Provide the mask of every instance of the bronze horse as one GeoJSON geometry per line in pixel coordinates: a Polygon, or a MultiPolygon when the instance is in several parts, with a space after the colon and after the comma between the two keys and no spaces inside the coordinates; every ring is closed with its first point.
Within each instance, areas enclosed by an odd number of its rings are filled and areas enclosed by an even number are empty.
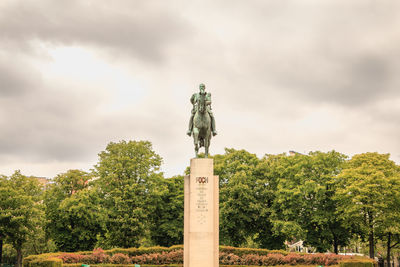
{"type": "Polygon", "coordinates": [[[198,157],[198,152],[200,147],[205,147],[205,156],[208,157],[208,152],[210,144],[211,136],[211,119],[209,114],[207,110],[207,107],[210,103],[205,93],[199,95],[197,102],[197,109],[193,121],[193,136],[194,140],[195,150],[196,157],[198,157]]]}

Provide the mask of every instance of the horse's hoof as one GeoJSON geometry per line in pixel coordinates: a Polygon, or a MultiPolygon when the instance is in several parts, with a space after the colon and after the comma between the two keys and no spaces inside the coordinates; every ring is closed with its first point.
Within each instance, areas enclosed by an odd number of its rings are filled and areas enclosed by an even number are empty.
{"type": "Polygon", "coordinates": [[[215,131],[211,134],[214,136],[218,135],[217,134],[217,132],[215,131]]]}
{"type": "Polygon", "coordinates": [[[187,134],[190,138],[191,134],[191,131],[187,131],[186,135],[187,134]]]}

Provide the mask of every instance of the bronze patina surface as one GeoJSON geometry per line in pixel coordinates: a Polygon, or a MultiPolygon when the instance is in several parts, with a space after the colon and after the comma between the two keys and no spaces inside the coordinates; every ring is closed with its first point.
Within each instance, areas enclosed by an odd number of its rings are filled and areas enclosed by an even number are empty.
{"type": "Polygon", "coordinates": [[[193,135],[195,150],[196,157],[198,157],[198,152],[200,147],[205,147],[205,156],[208,157],[208,155],[211,137],[217,135],[214,116],[211,110],[211,93],[205,91],[205,85],[200,83],[199,88],[199,93],[193,94],[190,100],[193,106],[189,123],[189,128],[187,132],[189,136],[193,135]]]}

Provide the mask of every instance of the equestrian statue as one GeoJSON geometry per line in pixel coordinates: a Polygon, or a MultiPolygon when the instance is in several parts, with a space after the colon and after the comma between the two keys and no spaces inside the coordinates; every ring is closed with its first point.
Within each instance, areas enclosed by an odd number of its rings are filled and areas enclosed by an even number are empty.
{"type": "Polygon", "coordinates": [[[211,135],[214,136],[218,134],[215,127],[215,120],[213,114],[211,110],[211,93],[205,93],[205,84],[200,84],[199,88],[201,92],[193,94],[190,100],[193,106],[189,123],[189,128],[186,134],[190,136],[193,134],[195,149],[196,158],[198,156],[198,152],[200,147],[205,147],[205,156],[208,157],[209,146],[210,146],[211,135]]]}

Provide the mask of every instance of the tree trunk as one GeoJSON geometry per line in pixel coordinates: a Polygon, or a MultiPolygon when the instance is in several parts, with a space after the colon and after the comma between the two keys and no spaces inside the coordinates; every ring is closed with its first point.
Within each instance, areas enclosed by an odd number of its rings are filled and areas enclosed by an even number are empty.
{"type": "Polygon", "coordinates": [[[337,238],[334,236],[333,244],[334,248],[334,253],[337,254],[338,254],[338,245],[337,238]]]}
{"type": "Polygon", "coordinates": [[[372,259],[374,259],[374,238],[373,227],[370,227],[369,240],[369,257],[372,259]]]}
{"type": "Polygon", "coordinates": [[[391,243],[391,234],[389,231],[388,235],[387,246],[387,265],[388,267],[392,266],[390,264],[390,259],[391,243]]]}
{"type": "Polygon", "coordinates": [[[22,247],[18,247],[16,248],[17,252],[17,260],[16,267],[22,267],[22,247]]]}
{"type": "Polygon", "coordinates": [[[3,244],[3,239],[0,239],[0,267],[2,264],[2,258],[3,244]]]}

